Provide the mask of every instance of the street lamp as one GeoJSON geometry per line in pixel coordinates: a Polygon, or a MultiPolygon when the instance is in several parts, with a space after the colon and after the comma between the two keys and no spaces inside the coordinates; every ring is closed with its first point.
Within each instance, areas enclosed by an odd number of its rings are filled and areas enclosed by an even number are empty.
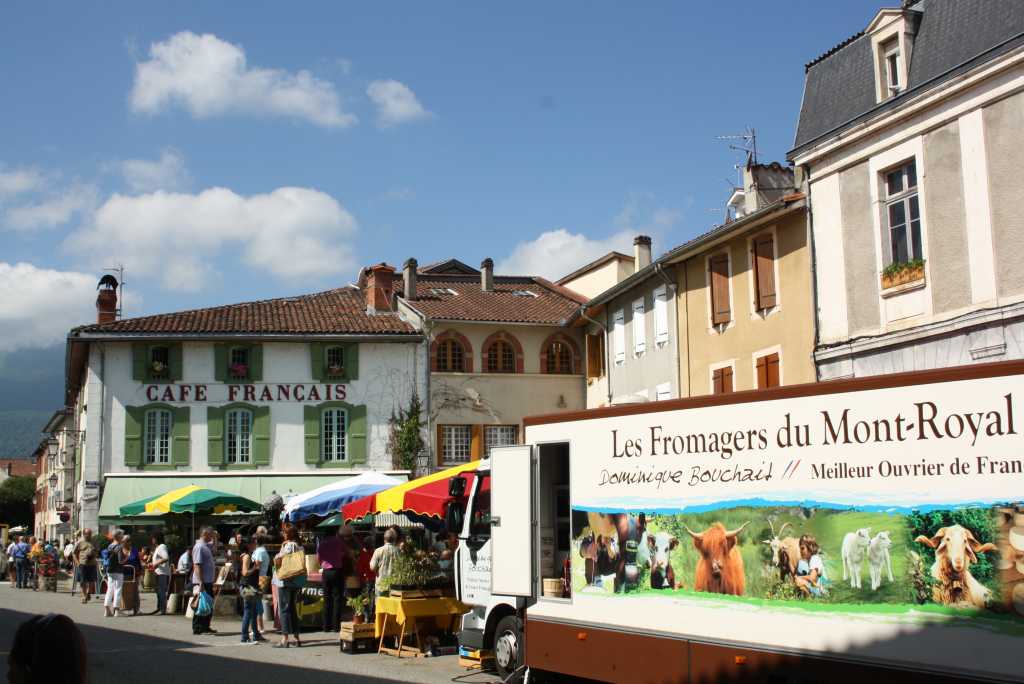
{"type": "Polygon", "coordinates": [[[47,439],[47,451],[48,455],[51,459],[56,457],[58,453],[59,449],[59,440],[55,436],[51,436],[51,437],[47,439]]]}
{"type": "Polygon", "coordinates": [[[58,477],[56,473],[53,473],[48,479],[49,484],[51,489],[56,487],[58,482],[58,477]]]}

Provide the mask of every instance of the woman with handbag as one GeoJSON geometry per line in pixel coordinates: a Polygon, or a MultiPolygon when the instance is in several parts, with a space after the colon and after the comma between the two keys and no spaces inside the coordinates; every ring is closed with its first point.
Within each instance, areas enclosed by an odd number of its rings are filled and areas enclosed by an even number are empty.
{"type": "Polygon", "coordinates": [[[140,605],[139,584],[142,566],[138,549],[133,546],[130,535],[125,535],[122,540],[122,547],[124,555],[122,566],[123,577],[122,600],[121,608],[123,612],[131,610],[134,617],[139,614],[140,605]]]}
{"type": "Polygon", "coordinates": [[[238,550],[240,555],[239,590],[243,606],[243,613],[241,637],[241,643],[247,644],[265,641],[257,626],[257,616],[261,608],[261,601],[258,586],[260,574],[260,561],[253,558],[252,552],[254,547],[253,541],[247,538],[241,538],[238,543],[238,550]],[[250,630],[253,636],[250,641],[250,630]]]}
{"type": "Polygon", "coordinates": [[[305,555],[302,545],[298,541],[298,529],[290,525],[284,531],[284,542],[274,560],[276,570],[274,583],[278,588],[278,608],[280,616],[282,640],[273,648],[286,648],[290,645],[289,634],[294,635],[296,647],[302,647],[299,635],[299,622],[297,612],[297,599],[306,578],[305,555]]]}

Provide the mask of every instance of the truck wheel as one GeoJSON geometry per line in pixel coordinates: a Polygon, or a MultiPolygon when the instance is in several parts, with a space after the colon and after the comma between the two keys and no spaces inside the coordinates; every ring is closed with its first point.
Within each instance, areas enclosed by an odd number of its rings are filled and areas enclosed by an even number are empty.
{"type": "Polygon", "coordinates": [[[522,666],[524,661],[522,621],[515,615],[509,615],[498,621],[494,639],[494,651],[496,667],[500,676],[505,679],[522,666]]]}

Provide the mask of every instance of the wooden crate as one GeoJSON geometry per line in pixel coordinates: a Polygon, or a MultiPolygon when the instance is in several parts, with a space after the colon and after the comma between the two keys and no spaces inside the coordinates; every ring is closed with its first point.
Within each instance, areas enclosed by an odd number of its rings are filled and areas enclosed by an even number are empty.
{"type": "Polygon", "coordinates": [[[377,651],[377,641],[372,636],[367,638],[343,639],[340,642],[340,652],[348,654],[356,654],[373,653],[377,651]]]}
{"type": "Polygon", "coordinates": [[[356,624],[352,622],[342,622],[340,627],[339,634],[340,640],[351,640],[363,638],[373,638],[375,633],[374,623],[366,623],[356,624]]]}

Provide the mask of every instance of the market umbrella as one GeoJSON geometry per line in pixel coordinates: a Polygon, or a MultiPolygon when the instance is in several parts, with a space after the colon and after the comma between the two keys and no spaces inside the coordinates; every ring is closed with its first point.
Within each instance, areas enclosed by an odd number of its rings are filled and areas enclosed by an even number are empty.
{"type": "Polygon", "coordinates": [[[363,473],[357,476],[343,479],[291,498],[285,506],[282,517],[290,521],[295,522],[311,517],[323,517],[339,511],[343,505],[403,483],[403,480],[373,471],[363,473]]]}
{"type": "Polygon", "coordinates": [[[448,482],[450,478],[463,473],[467,481],[467,493],[472,484],[479,462],[472,461],[392,487],[348,504],[342,506],[342,517],[347,521],[360,519],[368,514],[389,513],[403,513],[421,516],[442,518],[445,514],[445,506],[451,499],[448,494],[448,482]]]}
{"type": "Polygon", "coordinates": [[[194,485],[188,485],[157,496],[148,498],[121,506],[119,510],[121,516],[150,515],[157,515],[169,513],[221,513],[241,510],[248,511],[260,511],[260,504],[242,496],[205,488],[194,485]]]}

